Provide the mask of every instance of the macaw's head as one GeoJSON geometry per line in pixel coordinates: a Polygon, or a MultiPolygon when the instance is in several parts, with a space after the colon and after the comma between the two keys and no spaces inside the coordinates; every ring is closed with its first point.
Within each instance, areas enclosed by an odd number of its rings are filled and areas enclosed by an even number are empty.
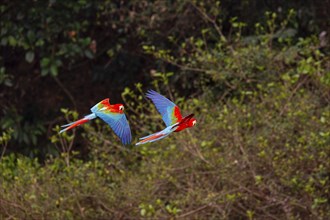
{"type": "Polygon", "coordinates": [[[192,127],[195,126],[195,125],[197,121],[194,117],[193,119],[194,114],[191,114],[182,119],[182,124],[183,122],[184,126],[188,128],[188,127],[192,127]]]}
{"type": "Polygon", "coordinates": [[[195,118],[190,118],[187,124],[187,127],[191,127],[195,126],[197,122],[195,118]]]}
{"type": "Polygon", "coordinates": [[[193,119],[193,114],[190,115],[186,117],[178,124],[176,129],[175,132],[178,132],[183,130],[187,128],[195,126],[195,125],[197,121],[194,117],[193,119]]]}
{"type": "Polygon", "coordinates": [[[114,110],[119,113],[123,113],[124,111],[124,105],[122,104],[117,104],[113,105],[114,110]]]}

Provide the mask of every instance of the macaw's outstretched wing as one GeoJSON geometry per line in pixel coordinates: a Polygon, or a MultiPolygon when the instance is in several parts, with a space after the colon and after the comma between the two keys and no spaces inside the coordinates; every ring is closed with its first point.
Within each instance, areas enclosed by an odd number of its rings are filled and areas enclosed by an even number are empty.
{"type": "Polygon", "coordinates": [[[162,139],[166,137],[174,131],[176,130],[174,129],[178,123],[177,123],[173,125],[168,127],[163,130],[153,134],[140,138],[140,141],[135,145],[139,145],[156,141],[162,139]]]}
{"type": "Polygon", "coordinates": [[[94,105],[91,109],[90,108],[91,112],[95,113],[101,111],[105,111],[103,110],[110,106],[110,103],[109,98],[107,98],[94,105]]]}
{"type": "Polygon", "coordinates": [[[125,114],[121,113],[114,113],[109,111],[103,112],[95,112],[96,116],[100,117],[100,118],[108,124],[110,125],[110,126],[118,137],[120,138],[122,143],[125,145],[130,143],[132,138],[131,133],[131,131],[126,117],[125,114]]]}
{"type": "Polygon", "coordinates": [[[178,107],[171,101],[165,97],[156,92],[152,90],[149,90],[146,94],[147,97],[151,99],[155,106],[158,111],[162,116],[163,121],[165,122],[166,126],[169,126],[181,121],[182,117],[181,113],[178,107]]]}

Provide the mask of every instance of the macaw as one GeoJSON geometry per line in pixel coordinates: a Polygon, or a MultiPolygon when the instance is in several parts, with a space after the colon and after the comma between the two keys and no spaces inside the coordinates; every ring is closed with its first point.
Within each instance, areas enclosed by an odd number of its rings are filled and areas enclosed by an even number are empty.
{"type": "Polygon", "coordinates": [[[153,134],[140,138],[140,141],[135,145],[139,145],[147,143],[156,141],[164,138],[173,132],[178,132],[190,127],[195,126],[196,122],[196,118],[193,118],[194,114],[191,114],[183,118],[177,105],[176,105],[171,101],[165,97],[156,92],[152,90],[150,90],[146,93],[146,97],[152,100],[152,101],[156,107],[157,111],[162,115],[162,118],[165,123],[167,127],[163,130],[153,134]]]}
{"type": "Polygon", "coordinates": [[[98,103],[90,109],[92,113],[85,116],[81,119],[62,126],[60,126],[64,128],[58,133],[61,133],[68,130],[85,123],[98,117],[107,123],[112,128],[116,135],[120,138],[122,143],[125,145],[130,143],[132,138],[131,133],[130,127],[128,123],[127,119],[124,113],[124,108],[123,104],[117,104],[111,105],[108,98],[98,103]]]}

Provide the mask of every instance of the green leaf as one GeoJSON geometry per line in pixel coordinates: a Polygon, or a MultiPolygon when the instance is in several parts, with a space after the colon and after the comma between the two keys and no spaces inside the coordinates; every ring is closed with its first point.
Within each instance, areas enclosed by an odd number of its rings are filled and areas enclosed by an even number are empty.
{"type": "Polygon", "coordinates": [[[33,51],[29,51],[25,54],[25,58],[28,63],[32,63],[34,61],[35,55],[33,51]]]}
{"type": "Polygon", "coordinates": [[[49,73],[49,69],[45,68],[42,68],[41,73],[42,76],[44,76],[48,74],[49,73]]]}
{"type": "Polygon", "coordinates": [[[42,39],[38,39],[36,43],[35,44],[36,46],[41,47],[44,45],[44,40],[42,39]]]}
{"type": "Polygon", "coordinates": [[[91,59],[95,58],[94,57],[93,53],[89,50],[85,50],[84,53],[87,58],[91,59]]]}
{"type": "Polygon", "coordinates": [[[57,76],[58,72],[58,66],[56,64],[52,64],[50,68],[50,72],[52,76],[57,76]]]}
{"type": "Polygon", "coordinates": [[[146,209],[141,209],[140,212],[141,216],[145,216],[146,214],[146,209]]]}
{"type": "Polygon", "coordinates": [[[13,36],[9,36],[8,39],[9,45],[14,47],[15,45],[16,47],[17,42],[15,38],[13,36]]]}
{"type": "Polygon", "coordinates": [[[48,58],[42,58],[41,63],[41,67],[47,67],[49,65],[50,61],[50,59],[48,58]]]}
{"type": "Polygon", "coordinates": [[[29,32],[28,30],[27,36],[31,43],[32,42],[35,40],[35,36],[34,32],[30,30],[29,32]]]}

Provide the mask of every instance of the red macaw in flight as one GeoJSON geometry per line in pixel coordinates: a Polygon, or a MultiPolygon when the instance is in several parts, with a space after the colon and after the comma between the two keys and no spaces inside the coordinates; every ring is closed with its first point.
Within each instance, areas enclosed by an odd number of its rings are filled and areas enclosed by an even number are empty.
{"type": "Polygon", "coordinates": [[[191,114],[183,118],[178,107],[171,101],[165,97],[156,92],[150,89],[146,94],[147,97],[152,100],[158,111],[162,116],[162,118],[165,123],[167,127],[163,130],[153,134],[147,136],[139,139],[141,140],[135,145],[139,145],[147,143],[156,141],[164,138],[173,132],[178,132],[190,127],[194,126],[196,123],[196,119],[192,117],[195,115],[191,114]]]}
{"type": "Polygon", "coordinates": [[[61,126],[61,127],[65,128],[60,131],[60,133],[68,130],[85,123],[89,121],[98,117],[107,123],[112,128],[116,135],[120,138],[122,143],[125,145],[130,143],[132,138],[130,128],[126,117],[124,113],[124,108],[123,104],[117,104],[111,105],[108,98],[98,103],[90,109],[92,114],[87,115],[83,118],[74,122],[61,126]]]}

